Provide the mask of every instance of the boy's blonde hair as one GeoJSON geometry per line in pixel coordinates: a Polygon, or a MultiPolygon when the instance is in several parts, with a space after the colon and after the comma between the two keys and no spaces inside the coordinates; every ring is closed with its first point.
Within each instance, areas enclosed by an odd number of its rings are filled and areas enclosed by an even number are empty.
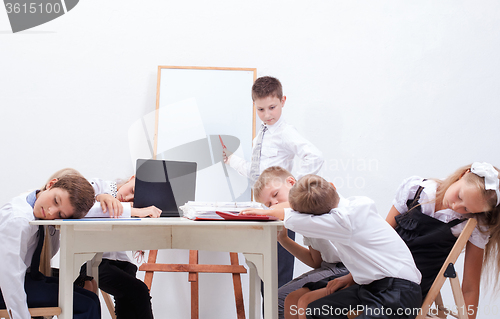
{"type": "Polygon", "coordinates": [[[281,184],[286,183],[286,179],[289,177],[293,177],[291,173],[287,170],[279,166],[271,166],[263,171],[260,175],[253,187],[253,191],[255,200],[258,201],[264,188],[272,183],[276,183],[276,185],[281,186],[281,184]]]}
{"type": "Polygon", "coordinates": [[[280,101],[283,96],[283,92],[281,82],[276,78],[268,76],[264,76],[257,79],[254,83],[252,87],[252,100],[254,101],[258,99],[266,98],[270,96],[273,97],[277,97],[280,101]]]}
{"type": "Polygon", "coordinates": [[[290,189],[289,198],[290,207],[294,210],[303,213],[319,215],[327,213],[332,209],[337,207],[340,200],[340,198],[335,188],[320,176],[310,174],[303,177],[290,189]]]}

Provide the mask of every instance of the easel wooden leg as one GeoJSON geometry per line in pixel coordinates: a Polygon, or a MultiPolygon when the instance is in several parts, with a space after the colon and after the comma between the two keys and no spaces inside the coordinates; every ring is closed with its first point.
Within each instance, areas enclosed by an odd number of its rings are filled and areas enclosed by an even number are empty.
{"type": "MultiPolygon", "coordinates": [[[[241,277],[239,273],[233,273],[233,282],[235,297],[235,302],[237,314],[237,318],[240,319],[245,319],[245,315],[243,298],[241,281],[241,277]]],[[[239,265],[238,254],[234,252],[230,252],[230,257],[231,265],[239,265]]]]}
{"type": "MultiPolygon", "coordinates": [[[[151,289],[152,283],[154,272],[155,271],[146,271],[144,279],[144,282],[147,286],[150,291],[151,289]]],[[[148,259],[148,263],[156,264],[157,255],[158,251],[156,250],[150,250],[149,252],[148,259]]]]}
{"type": "Polygon", "coordinates": [[[144,281],[150,290],[151,288],[154,271],[171,272],[188,272],[188,280],[191,285],[191,319],[199,319],[199,272],[210,273],[231,273],[233,278],[233,283],[235,294],[236,311],[238,319],[245,319],[245,315],[242,288],[241,279],[241,273],[246,273],[247,271],[243,265],[239,265],[238,253],[230,253],[231,265],[199,265],[199,255],[197,250],[189,250],[189,264],[156,264],[158,250],[150,250],[148,258],[148,262],[140,266],[139,270],[146,272],[144,281]]]}
{"type": "MultiPolygon", "coordinates": [[[[189,272],[188,280],[191,284],[191,319],[199,319],[199,291],[198,272],[189,272]]],[[[189,265],[198,264],[198,250],[189,250],[189,265]]]]}

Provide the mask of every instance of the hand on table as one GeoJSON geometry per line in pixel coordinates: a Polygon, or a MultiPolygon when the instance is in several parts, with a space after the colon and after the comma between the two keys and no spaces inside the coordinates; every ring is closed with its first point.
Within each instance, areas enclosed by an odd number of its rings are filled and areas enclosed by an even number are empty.
{"type": "Polygon", "coordinates": [[[150,207],[140,208],[132,208],[131,215],[135,217],[139,217],[141,218],[146,217],[157,218],[161,216],[162,210],[161,210],[154,206],[148,206],[150,207]]]}
{"type": "Polygon", "coordinates": [[[105,213],[109,212],[109,216],[112,218],[117,218],[123,214],[123,207],[120,201],[111,195],[107,194],[101,194],[97,196],[96,195],[96,200],[100,202],[103,213],[105,213]]]}

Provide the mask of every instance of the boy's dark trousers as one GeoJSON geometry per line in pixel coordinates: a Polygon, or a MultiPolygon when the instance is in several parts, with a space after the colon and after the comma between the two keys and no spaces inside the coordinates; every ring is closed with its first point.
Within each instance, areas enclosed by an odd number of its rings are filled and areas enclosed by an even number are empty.
{"type": "MultiPolygon", "coordinates": [[[[35,280],[28,272],[25,277],[25,289],[27,296],[27,303],[29,308],[52,307],[58,307],[58,293],[59,283],[57,278],[44,276],[35,280]]],[[[73,319],[101,319],[101,313],[100,302],[96,294],[80,287],[74,285],[73,312],[73,319]]],[[[4,309],[6,308],[1,291],[0,294],[0,308],[4,309]]]]}
{"type": "MultiPolygon", "coordinates": [[[[30,267],[25,276],[25,290],[27,297],[27,304],[29,308],[54,307],[58,307],[59,285],[58,278],[51,277],[47,277],[40,273],[39,269],[40,257],[44,240],[44,227],[39,225],[38,240],[37,246],[33,255],[30,267]]],[[[101,314],[100,302],[97,295],[89,291],[74,285],[73,302],[73,319],[101,319],[101,314]]],[[[0,290],[0,308],[7,309],[1,291],[0,290]]]]}
{"type": "MultiPolygon", "coordinates": [[[[278,243],[278,288],[282,286],[287,283],[293,279],[294,265],[294,256],[290,253],[278,243]]],[[[295,232],[288,230],[288,237],[293,240],[295,240],[295,232]]]]}
{"type": "Polygon", "coordinates": [[[356,318],[359,319],[390,319],[412,319],[416,317],[421,310],[422,298],[420,285],[410,281],[402,279],[388,277],[373,282],[367,285],[354,285],[344,289],[337,291],[332,294],[308,304],[306,315],[307,319],[347,319],[347,314],[349,310],[361,310],[364,312],[356,318]]]}

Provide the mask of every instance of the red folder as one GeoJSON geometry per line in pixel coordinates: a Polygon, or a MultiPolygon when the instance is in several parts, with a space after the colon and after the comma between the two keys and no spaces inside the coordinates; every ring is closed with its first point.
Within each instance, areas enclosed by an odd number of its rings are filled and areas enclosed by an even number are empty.
{"type": "Polygon", "coordinates": [[[243,220],[252,221],[250,220],[259,221],[267,221],[278,220],[278,218],[273,216],[261,215],[249,215],[236,213],[226,212],[216,211],[217,214],[226,220],[234,220],[245,221],[243,220]]]}

